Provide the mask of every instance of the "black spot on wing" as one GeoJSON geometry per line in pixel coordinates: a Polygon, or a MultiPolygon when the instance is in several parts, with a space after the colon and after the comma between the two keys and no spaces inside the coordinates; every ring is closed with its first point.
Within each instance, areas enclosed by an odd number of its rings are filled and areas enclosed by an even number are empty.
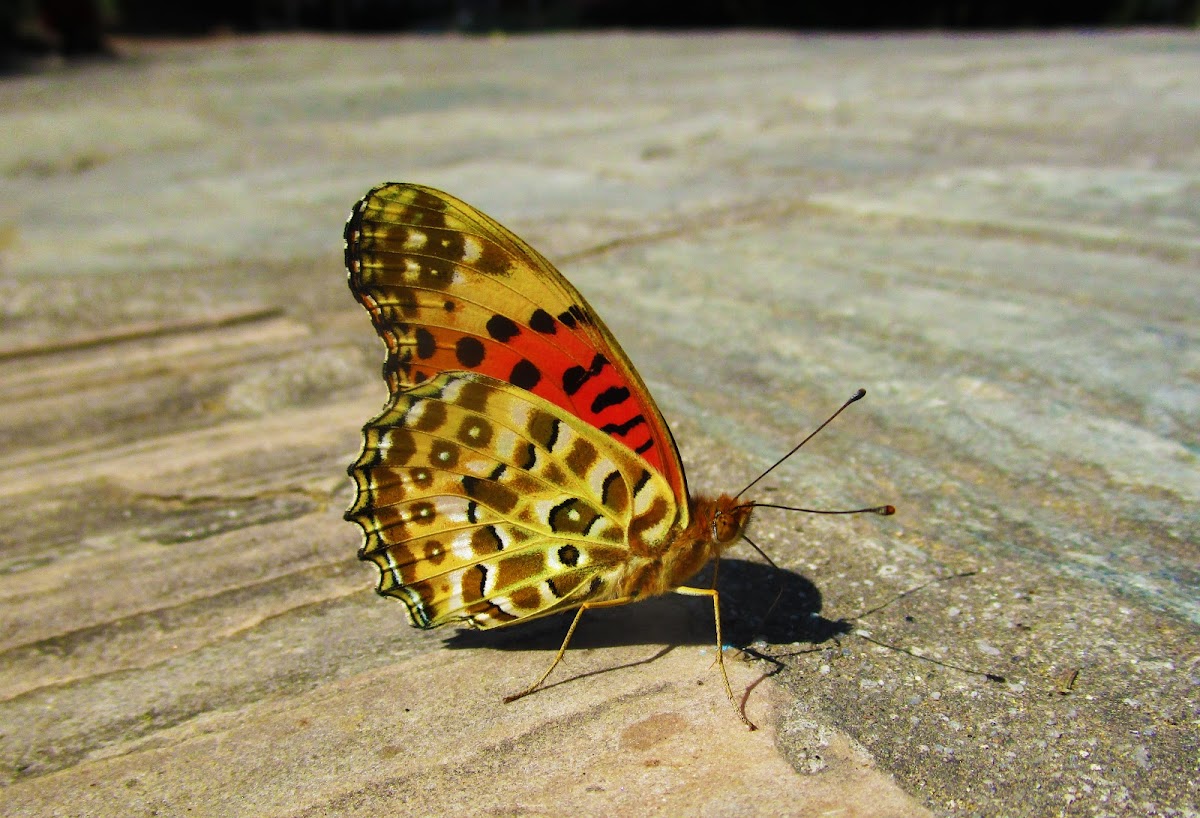
{"type": "Polygon", "coordinates": [[[520,333],[520,327],[510,319],[503,315],[495,314],[486,322],[486,328],[490,336],[494,339],[501,342],[506,342],[520,333]]]}
{"type": "Polygon", "coordinates": [[[587,369],[577,365],[569,368],[563,373],[563,388],[565,393],[570,396],[579,391],[589,379],[598,375],[609,362],[605,356],[598,353],[594,357],[590,365],[587,369]]]}
{"type": "Polygon", "coordinates": [[[477,367],[481,364],[485,356],[485,349],[481,341],[473,337],[463,337],[456,343],[455,352],[456,358],[461,365],[469,369],[477,367]]]}
{"type": "Polygon", "coordinates": [[[639,414],[620,424],[614,423],[607,423],[599,429],[610,436],[616,435],[625,436],[630,430],[645,423],[644,417],[639,414]]]}
{"type": "Polygon", "coordinates": [[[523,359],[515,364],[509,378],[509,382],[518,387],[527,390],[531,390],[541,381],[541,372],[537,366],[526,359],[523,359]]]}
{"type": "Polygon", "coordinates": [[[424,327],[420,327],[415,331],[416,351],[417,357],[421,359],[427,359],[433,356],[436,351],[436,341],[433,335],[424,327]]]}
{"type": "Polygon", "coordinates": [[[554,317],[541,308],[537,308],[530,316],[529,325],[534,331],[544,334],[554,334],[557,330],[557,326],[554,317]]]}
{"type": "Polygon", "coordinates": [[[630,391],[625,387],[618,387],[614,386],[606,389],[594,398],[591,407],[591,411],[597,414],[610,407],[619,405],[629,399],[630,395],[630,391]]]}

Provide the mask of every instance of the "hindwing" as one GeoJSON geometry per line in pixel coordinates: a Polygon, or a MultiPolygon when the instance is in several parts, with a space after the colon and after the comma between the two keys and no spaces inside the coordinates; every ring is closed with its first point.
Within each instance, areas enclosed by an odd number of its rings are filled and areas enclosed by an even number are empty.
{"type": "Polygon", "coordinates": [[[483,629],[614,597],[618,577],[631,558],[631,531],[639,542],[660,542],[678,523],[682,512],[668,483],[637,453],[546,399],[481,373],[447,372],[395,393],[385,410],[365,426],[362,453],[349,470],[359,491],[346,516],[360,526],[366,536],[359,557],[376,563],[381,573],[379,592],[402,599],[415,626],[429,628],[458,620],[483,629]]]}

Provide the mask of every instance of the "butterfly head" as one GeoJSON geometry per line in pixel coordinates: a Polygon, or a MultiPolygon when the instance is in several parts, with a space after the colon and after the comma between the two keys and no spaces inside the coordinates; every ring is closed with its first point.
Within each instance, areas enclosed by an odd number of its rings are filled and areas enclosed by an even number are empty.
{"type": "Polygon", "coordinates": [[[724,495],[716,500],[715,506],[710,525],[710,533],[712,541],[719,546],[725,546],[739,539],[743,534],[748,524],[754,506],[753,502],[741,502],[738,498],[724,495]]]}

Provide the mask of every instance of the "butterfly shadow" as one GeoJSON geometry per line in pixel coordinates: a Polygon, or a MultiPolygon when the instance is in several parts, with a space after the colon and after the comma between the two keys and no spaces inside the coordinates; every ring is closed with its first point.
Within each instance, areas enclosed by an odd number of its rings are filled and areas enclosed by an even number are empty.
{"type": "MultiPolygon", "coordinates": [[[[718,585],[724,643],[741,648],[754,644],[819,644],[851,630],[849,624],[821,617],[822,597],[816,586],[801,574],[739,559],[726,558],[721,560],[718,585]]],[[[668,646],[651,657],[631,664],[650,662],[681,645],[714,645],[715,636],[711,604],[707,598],[668,594],[620,607],[590,611],[583,616],[569,646],[573,649],[603,648],[639,644],[668,646]]],[[[452,649],[473,649],[557,651],[576,612],[572,611],[488,631],[461,630],[446,639],[445,646],[452,649]]],[[[694,588],[707,588],[711,586],[711,566],[687,583],[694,588]]],[[[752,655],[763,656],[758,651],[747,649],[752,655]]]]}

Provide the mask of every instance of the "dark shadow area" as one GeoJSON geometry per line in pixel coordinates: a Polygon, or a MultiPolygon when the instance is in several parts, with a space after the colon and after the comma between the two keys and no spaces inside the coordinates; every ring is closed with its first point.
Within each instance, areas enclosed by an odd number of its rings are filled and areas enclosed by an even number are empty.
{"type": "Polygon", "coordinates": [[[706,28],[778,28],[800,30],[842,30],[985,29],[1164,24],[1195,25],[1198,12],[1198,0],[1051,0],[998,3],[964,3],[957,0],[928,0],[905,4],[837,4],[781,3],[768,0],[589,0],[360,0],[356,2],[268,0],[252,3],[165,4],[148,0],[113,0],[115,22],[125,31],[146,33],[232,31],[261,32],[298,29],[367,32],[392,31],[436,32],[449,30],[475,32],[629,28],[661,30],[706,28]]]}
{"type": "MultiPolygon", "coordinates": [[[[850,630],[850,624],[821,618],[822,597],[817,587],[801,574],[739,559],[723,559],[720,564],[719,586],[724,643],[741,648],[753,642],[818,644],[850,630]]],[[[681,645],[711,645],[716,643],[710,599],[668,594],[625,606],[585,612],[571,643],[571,649],[598,648],[636,644],[681,645]]],[[[558,650],[576,611],[570,611],[489,631],[460,630],[446,639],[444,645],[453,649],[491,648],[501,650],[558,650]]],[[[710,587],[711,568],[694,578],[688,585],[700,588],[710,587]]]]}
{"type": "Polygon", "coordinates": [[[255,2],[163,3],[152,0],[0,0],[0,73],[32,68],[52,54],[73,61],[111,55],[108,35],[185,37],[294,31],[377,33],[428,33],[451,32],[476,33],[627,29],[660,31],[698,29],[768,29],[802,31],[856,31],[987,30],[1169,25],[1194,27],[1200,23],[1200,0],[1056,0],[1052,2],[963,3],[956,0],[928,0],[907,4],[836,4],[778,3],[767,0],[697,0],[683,4],[674,0],[354,0],[259,0],[255,2]]]}

